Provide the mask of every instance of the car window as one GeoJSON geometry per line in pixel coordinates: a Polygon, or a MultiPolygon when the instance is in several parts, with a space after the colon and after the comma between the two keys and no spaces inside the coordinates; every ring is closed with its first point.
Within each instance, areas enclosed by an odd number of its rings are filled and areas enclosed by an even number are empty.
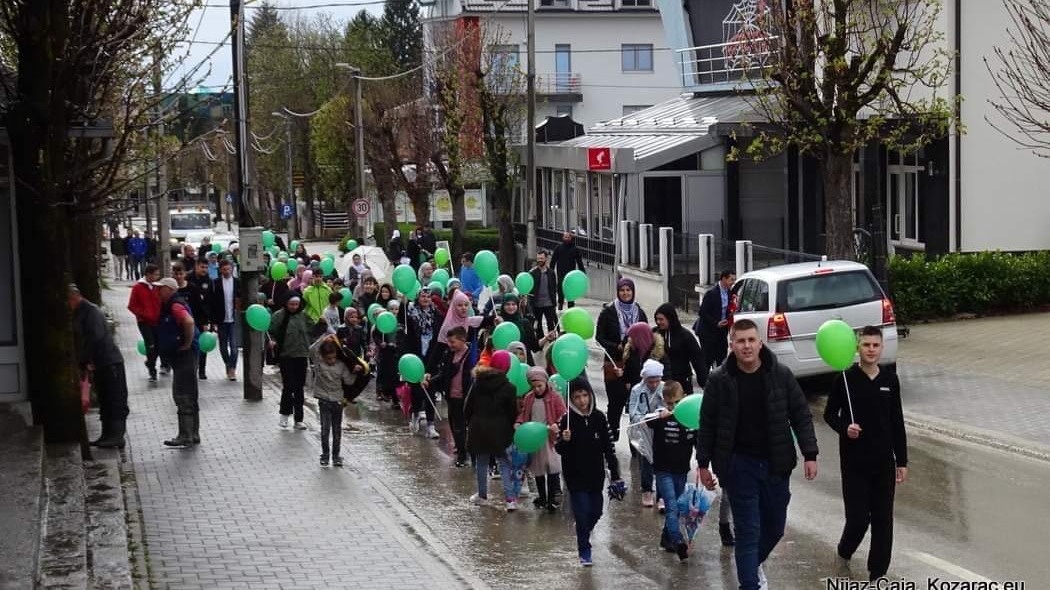
{"type": "Polygon", "coordinates": [[[741,290],[741,294],[739,302],[739,311],[747,313],[768,311],[768,285],[764,281],[757,279],[746,279],[746,284],[741,290]]]}
{"type": "Polygon", "coordinates": [[[778,299],[779,307],[786,312],[809,311],[844,307],[882,299],[881,290],[869,273],[861,271],[837,272],[793,279],[784,282],[778,299]]]}

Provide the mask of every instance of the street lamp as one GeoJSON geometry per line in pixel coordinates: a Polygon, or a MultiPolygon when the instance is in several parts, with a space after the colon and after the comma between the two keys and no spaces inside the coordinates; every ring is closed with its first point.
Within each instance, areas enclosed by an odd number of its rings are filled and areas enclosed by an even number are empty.
{"type": "MultiPolygon", "coordinates": [[[[363,130],[361,76],[361,69],[346,63],[335,63],[337,68],[347,69],[350,73],[352,83],[354,87],[354,110],[355,144],[356,163],[357,197],[362,199],[366,198],[363,135],[363,130]]],[[[347,207],[348,219],[356,216],[352,206],[352,200],[348,199],[347,207]]],[[[354,226],[358,225],[355,219],[354,226]]]]}
{"type": "Polygon", "coordinates": [[[292,215],[288,222],[289,224],[289,238],[293,240],[298,238],[298,228],[297,201],[294,189],[293,174],[293,163],[291,125],[291,117],[283,112],[275,111],[270,115],[283,119],[285,124],[286,137],[287,169],[287,195],[290,200],[292,209],[292,215]]]}

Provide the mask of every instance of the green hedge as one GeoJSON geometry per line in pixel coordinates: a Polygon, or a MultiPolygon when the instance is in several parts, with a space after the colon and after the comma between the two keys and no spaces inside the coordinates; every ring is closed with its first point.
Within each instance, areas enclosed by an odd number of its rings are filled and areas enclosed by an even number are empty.
{"type": "MultiPolygon", "coordinates": [[[[465,237],[465,249],[474,252],[485,249],[494,251],[498,250],[499,233],[498,229],[476,226],[468,225],[465,237]]],[[[377,222],[374,227],[374,232],[377,237],[377,245],[385,248],[387,239],[379,239],[378,236],[387,236],[383,222],[377,222]]],[[[448,240],[451,244],[452,238],[452,230],[434,230],[437,241],[448,240]]],[[[406,244],[409,233],[415,229],[415,224],[401,223],[399,228],[406,244]]],[[[342,252],[347,252],[346,243],[353,236],[347,236],[340,240],[339,248],[342,252]]],[[[362,240],[357,238],[358,242],[362,244],[362,240]]]]}
{"type": "Polygon", "coordinates": [[[904,322],[941,317],[950,317],[960,313],[988,314],[989,313],[1026,310],[1050,303],[1050,251],[1014,254],[999,252],[950,254],[929,260],[922,254],[909,257],[895,256],[890,260],[889,271],[890,285],[898,317],[904,322]]]}

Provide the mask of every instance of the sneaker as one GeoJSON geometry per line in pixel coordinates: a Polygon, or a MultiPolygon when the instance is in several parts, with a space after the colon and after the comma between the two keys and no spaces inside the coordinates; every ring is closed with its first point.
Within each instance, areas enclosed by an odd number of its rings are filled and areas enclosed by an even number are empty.
{"type": "Polygon", "coordinates": [[[731,547],[735,545],[735,538],[731,524],[727,523],[723,523],[719,525],[719,529],[722,545],[726,547],[731,547]]]}
{"type": "Polygon", "coordinates": [[[671,539],[666,530],[662,530],[659,546],[665,551],[671,553],[675,552],[676,550],[675,546],[671,539]]]}
{"type": "Polygon", "coordinates": [[[338,456],[334,457],[332,462],[333,466],[338,467],[342,467],[343,465],[343,461],[342,457],[338,456]]]}
{"type": "Polygon", "coordinates": [[[463,459],[456,459],[454,463],[454,467],[459,468],[463,468],[467,466],[467,462],[463,459]]]}
{"type": "Polygon", "coordinates": [[[426,432],[426,436],[430,439],[439,439],[440,436],[433,424],[428,424],[426,432]]]}
{"type": "Polygon", "coordinates": [[[660,514],[664,514],[666,510],[664,501],[661,497],[657,502],[657,509],[659,513],[660,514]]]}
{"type": "Polygon", "coordinates": [[[293,426],[294,430],[307,430],[307,426],[302,422],[295,422],[293,426]]]}
{"type": "Polygon", "coordinates": [[[208,377],[207,376],[205,372],[199,372],[198,377],[199,380],[207,380],[208,377]]]}
{"type": "Polygon", "coordinates": [[[170,371],[169,367],[165,365],[161,365],[160,370],[160,374],[163,375],[168,375],[170,371]]]}
{"type": "Polygon", "coordinates": [[[650,508],[654,506],[653,497],[653,492],[643,492],[642,497],[641,504],[643,507],[650,508]]]}
{"type": "Polygon", "coordinates": [[[283,428],[287,428],[289,425],[289,416],[287,415],[281,415],[279,421],[279,427],[283,428]]]}
{"type": "Polygon", "coordinates": [[[329,457],[326,455],[321,455],[320,458],[320,466],[325,467],[329,465],[329,457]]]}
{"type": "Polygon", "coordinates": [[[473,504],[479,506],[484,506],[487,502],[487,498],[482,498],[479,494],[475,493],[470,497],[469,501],[473,504]]]}
{"type": "Polygon", "coordinates": [[[157,382],[158,378],[157,375],[157,371],[155,368],[151,368],[147,365],[148,372],[149,376],[148,380],[151,382],[157,382]]]}
{"type": "Polygon", "coordinates": [[[227,371],[227,377],[229,381],[236,381],[237,379],[236,373],[236,369],[231,369],[227,371]]]}
{"type": "Polygon", "coordinates": [[[497,480],[501,478],[498,466],[491,466],[490,469],[490,479],[497,480]]]}
{"type": "Polygon", "coordinates": [[[409,429],[412,434],[416,434],[419,429],[419,422],[416,416],[412,415],[409,420],[409,429]]]}
{"type": "Polygon", "coordinates": [[[759,585],[759,590],[768,590],[768,581],[764,572],[763,566],[760,564],[757,571],[758,575],[759,585]]]}
{"type": "Polygon", "coordinates": [[[506,509],[508,512],[512,511],[516,511],[518,508],[518,502],[514,499],[508,499],[506,502],[506,509]]]}
{"type": "Polygon", "coordinates": [[[546,507],[547,511],[552,514],[556,512],[560,507],[560,503],[558,499],[554,499],[549,501],[546,507]]]}
{"type": "Polygon", "coordinates": [[[544,497],[538,497],[533,500],[533,505],[537,508],[544,508],[547,503],[547,499],[544,497]]]}
{"type": "Polygon", "coordinates": [[[689,558],[688,548],[687,544],[683,542],[680,542],[675,545],[675,551],[681,562],[689,558]]]}
{"type": "Polygon", "coordinates": [[[592,557],[590,549],[580,551],[579,557],[580,565],[584,567],[592,567],[593,563],[592,557]]]}

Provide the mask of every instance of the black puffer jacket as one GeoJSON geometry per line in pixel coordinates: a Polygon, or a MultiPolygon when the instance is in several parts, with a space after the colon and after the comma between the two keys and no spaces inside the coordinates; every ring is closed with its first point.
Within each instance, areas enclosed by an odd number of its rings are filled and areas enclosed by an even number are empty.
{"type": "Polygon", "coordinates": [[[516,387],[507,379],[505,374],[489,367],[478,367],[475,371],[474,382],[465,399],[464,412],[468,427],[467,438],[468,450],[473,454],[503,454],[513,441],[514,426],[517,416],[516,387]]]}
{"type": "MultiPolygon", "coordinates": [[[[619,360],[622,356],[622,350],[618,347],[625,341],[620,335],[620,318],[615,299],[605,305],[597,317],[595,340],[601,345],[612,358],[619,360]]],[[[648,323],[648,319],[644,310],[639,306],[636,322],[648,323]]]]}
{"type": "MultiPolygon", "coordinates": [[[[775,356],[764,347],[760,351],[761,366],[759,370],[762,374],[765,386],[770,469],[773,474],[787,477],[797,464],[797,457],[792,438],[792,430],[796,435],[799,447],[806,460],[815,460],[819,452],[811,415],[806,398],[790,369],[778,363],[775,356]]],[[[731,353],[722,365],[710,374],[704,394],[697,440],[697,463],[702,467],[712,463],[715,473],[725,473],[735,445],[739,407],[736,376],[739,372],[735,356],[731,353]]]]}
{"type": "Polygon", "coordinates": [[[705,386],[708,375],[708,367],[696,337],[688,330],[683,327],[674,306],[669,303],[664,303],[654,312],[654,316],[661,315],[667,318],[669,326],[667,330],[654,330],[663,337],[665,354],[663,361],[666,368],[664,378],[680,382],[687,393],[692,390],[693,382],[692,378],[695,372],[697,381],[701,387],[705,386]]]}

